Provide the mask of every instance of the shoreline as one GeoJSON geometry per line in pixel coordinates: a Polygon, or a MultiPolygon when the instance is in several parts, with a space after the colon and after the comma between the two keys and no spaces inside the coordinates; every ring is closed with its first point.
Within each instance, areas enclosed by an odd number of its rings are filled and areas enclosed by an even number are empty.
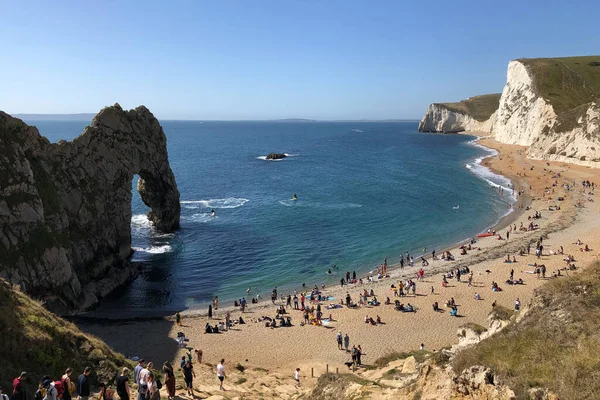
{"type": "MultiPolygon", "coordinates": [[[[186,350],[177,348],[174,339],[179,330],[189,338],[188,347],[202,349],[207,360],[218,360],[223,357],[229,360],[267,369],[271,371],[298,367],[307,368],[328,363],[331,368],[343,368],[348,356],[335,348],[335,335],[338,330],[349,334],[352,344],[361,344],[367,356],[365,361],[368,365],[377,358],[389,353],[416,350],[424,342],[426,350],[435,351],[457,343],[456,331],[465,324],[473,323],[485,326],[492,301],[510,309],[518,296],[526,307],[536,289],[548,280],[532,276],[533,261],[548,264],[548,276],[564,266],[563,257],[548,252],[564,245],[566,254],[576,254],[579,270],[590,260],[596,260],[596,253],[581,253],[574,243],[578,238],[589,239],[591,248],[599,247],[600,228],[594,222],[600,205],[586,202],[583,208],[575,207],[576,202],[584,197],[580,192],[580,185],[568,192],[558,184],[551,200],[547,199],[548,188],[555,180],[553,174],[561,172],[560,182],[571,184],[587,176],[600,181],[598,171],[556,163],[546,170],[546,161],[523,159],[523,147],[498,144],[499,156],[483,162],[496,171],[509,171],[503,176],[513,173],[524,187],[533,205],[531,210],[517,209],[509,215],[512,224],[528,223],[528,214],[541,209],[543,217],[535,221],[541,227],[533,231],[513,231],[510,240],[497,240],[493,237],[478,239],[479,251],[471,251],[465,256],[456,255],[456,261],[431,261],[423,281],[417,281],[417,294],[398,299],[415,305],[417,312],[408,314],[395,311],[393,305],[365,306],[355,309],[345,307],[324,311],[326,318],[331,313],[332,320],[324,326],[301,326],[302,312],[288,309],[293,326],[288,328],[267,328],[259,321],[262,316],[273,316],[275,308],[283,302],[278,299],[275,306],[265,299],[258,304],[251,304],[244,314],[232,306],[219,308],[210,321],[203,309],[183,313],[184,327],[178,327],[172,317],[150,319],[146,318],[129,321],[107,321],[81,320],[80,328],[103,339],[116,350],[128,355],[140,355],[152,360],[177,360],[186,350]],[[246,322],[218,335],[204,335],[204,324],[222,322],[226,311],[230,311],[234,320],[242,315],[246,322]],[[474,273],[473,286],[450,279],[447,287],[441,288],[442,273],[467,266],[474,273]],[[451,297],[455,298],[462,318],[451,318],[447,312],[436,313],[431,310],[431,303],[436,300],[442,306],[451,297]],[[519,256],[518,250],[544,236],[545,250],[541,260],[529,255],[519,256]],[[362,321],[365,314],[382,316],[383,324],[372,327],[362,321]],[[511,268],[515,270],[515,279],[523,278],[525,285],[504,285],[511,268]],[[560,211],[548,211],[548,205],[558,204],[554,196],[564,196],[560,211]],[[507,254],[516,255],[518,264],[507,264],[502,261],[507,254]],[[143,344],[126,339],[145,331],[143,344]],[[492,281],[500,283],[504,290],[495,294],[490,287],[492,281]],[[472,297],[478,291],[483,299],[479,302],[472,297]],[[522,169],[527,172],[525,177],[516,174],[522,169]]],[[[358,285],[327,287],[323,294],[336,298],[331,303],[338,303],[348,292],[356,302],[358,293],[364,289],[373,290],[382,303],[386,296],[396,300],[390,290],[390,284],[409,278],[414,280],[420,263],[412,267],[388,269],[390,277],[358,285]]],[[[497,224],[509,224],[505,218],[497,224]]],[[[490,143],[493,149],[497,143],[490,143]]]]}
{"type": "MultiPolygon", "coordinates": [[[[100,322],[121,321],[126,322],[151,320],[174,317],[177,312],[189,316],[206,316],[209,303],[199,303],[182,310],[176,307],[158,310],[146,309],[137,309],[120,311],[117,315],[113,309],[102,312],[91,310],[76,314],[67,316],[72,321],[96,321],[100,322]]],[[[492,160],[502,156],[496,148],[484,145],[480,142],[487,138],[478,132],[462,132],[457,134],[474,137],[473,142],[487,150],[495,150],[497,154],[486,156],[481,159],[480,165],[488,169],[494,174],[509,180],[512,189],[517,193],[521,190],[521,184],[518,180],[516,175],[504,175],[492,166],[486,165],[492,160]]],[[[531,204],[531,199],[526,190],[522,196],[515,196],[516,200],[511,206],[511,210],[500,218],[493,224],[483,230],[489,229],[498,231],[513,223],[525,210],[526,205],[531,204]],[[518,208],[519,204],[523,204],[523,209],[518,208]]],[[[452,250],[469,243],[472,238],[454,238],[456,240],[447,245],[434,247],[437,255],[452,250]]],[[[305,288],[296,286],[280,286],[285,290],[280,290],[278,285],[278,292],[288,294],[296,292],[300,293],[309,289],[309,284],[305,288]]],[[[248,298],[248,305],[254,307],[269,305],[268,293],[256,303],[249,301],[256,296],[251,293],[248,298]]],[[[420,263],[421,254],[427,261],[431,260],[431,253],[423,254],[414,249],[415,257],[415,266],[420,263]]],[[[328,288],[337,286],[335,281],[328,282],[324,280],[313,284],[319,287],[324,286],[328,288]]],[[[388,264],[388,275],[400,269],[400,263],[388,264]]],[[[219,299],[221,304],[230,303],[245,296],[241,296],[237,299],[219,299]]],[[[367,272],[357,273],[357,278],[365,279],[371,274],[367,272]]],[[[224,306],[219,309],[230,311],[236,310],[234,306],[224,306]]],[[[472,172],[479,179],[485,181],[484,177],[472,172]]],[[[378,268],[374,262],[372,269],[378,268]]]]}

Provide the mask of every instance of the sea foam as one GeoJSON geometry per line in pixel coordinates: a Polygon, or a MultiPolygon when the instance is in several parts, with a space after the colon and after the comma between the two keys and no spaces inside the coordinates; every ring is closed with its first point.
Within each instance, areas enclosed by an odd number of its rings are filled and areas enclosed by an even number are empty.
{"type": "Polygon", "coordinates": [[[242,206],[250,200],[245,198],[228,197],[228,198],[215,199],[199,200],[185,200],[180,202],[183,204],[184,208],[194,209],[202,207],[204,208],[219,209],[228,209],[237,208],[242,206]]]}

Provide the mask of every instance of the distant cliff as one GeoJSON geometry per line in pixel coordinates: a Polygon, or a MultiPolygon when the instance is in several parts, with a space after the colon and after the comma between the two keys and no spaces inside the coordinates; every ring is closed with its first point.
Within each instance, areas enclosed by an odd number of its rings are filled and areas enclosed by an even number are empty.
{"type": "Polygon", "coordinates": [[[501,94],[497,94],[492,94],[477,96],[455,103],[435,103],[430,105],[425,115],[420,122],[418,130],[422,132],[433,132],[450,133],[464,131],[482,131],[487,132],[491,131],[495,117],[495,113],[498,107],[501,94]]]}
{"type": "Polygon", "coordinates": [[[179,194],[168,159],[165,135],[159,123],[149,110],[142,106],[130,111],[124,111],[118,104],[102,110],[80,136],[70,142],[62,141],[53,145],[34,128],[0,111],[0,275],[21,286],[31,295],[44,301],[49,309],[61,313],[85,309],[134,276],[137,269],[128,262],[131,252],[131,219],[132,179],[136,173],[140,177],[137,187],[143,201],[152,209],[148,217],[159,231],[170,231],[178,228],[180,211],[179,194]]]}
{"type": "Polygon", "coordinates": [[[451,106],[465,102],[453,103],[431,104],[419,127],[420,131],[448,132],[453,131],[483,131],[492,133],[497,140],[504,143],[529,146],[527,153],[530,158],[555,160],[593,166],[600,166],[600,56],[534,59],[522,59],[511,61],[508,67],[507,82],[499,99],[497,110],[490,113],[490,117],[486,122],[476,118],[477,108],[462,107],[462,112],[453,111],[451,106]]]}

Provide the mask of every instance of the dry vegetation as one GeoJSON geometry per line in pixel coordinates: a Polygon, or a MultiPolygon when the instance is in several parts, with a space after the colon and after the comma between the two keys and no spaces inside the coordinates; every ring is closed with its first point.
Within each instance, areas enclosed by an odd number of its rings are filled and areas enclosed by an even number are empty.
{"type": "Polygon", "coordinates": [[[536,387],[548,388],[562,399],[585,399],[596,398],[600,392],[600,333],[597,328],[600,324],[600,262],[580,275],[567,279],[550,282],[539,290],[535,304],[520,322],[512,324],[497,334],[473,347],[460,352],[453,361],[453,368],[457,373],[472,365],[484,365],[492,368],[502,381],[516,392],[519,399],[528,399],[528,389],[536,387]]]}
{"type": "Polygon", "coordinates": [[[600,56],[585,56],[583,57],[547,58],[527,59],[520,59],[534,77],[537,92],[544,98],[552,104],[556,113],[560,114],[580,106],[600,99],[600,56]]]}
{"type": "Polygon", "coordinates": [[[93,370],[92,377],[94,381],[109,382],[114,378],[120,368],[131,365],[122,355],[111,350],[105,343],[94,337],[84,334],[73,324],[49,312],[40,304],[22,293],[12,290],[4,281],[0,279],[0,315],[2,315],[0,326],[0,356],[1,364],[0,387],[10,387],[13,378],[24,370],[28,372],[28,394],[32,396],[42,375],[48,375],[58,380],[67,367],[72,367],[76,375],[82,372],[85,366],[91,366],[93,370]]]}
{"type": "Polygon", "coordinates": [[[472,97],[468,99],[453,103],[441,103],[439,104],[453,111],[471,116],[471,117],[480,122],[485,121],[498,109],[501,95],[499,92],[495,94],[489,94],[472,97]]]}

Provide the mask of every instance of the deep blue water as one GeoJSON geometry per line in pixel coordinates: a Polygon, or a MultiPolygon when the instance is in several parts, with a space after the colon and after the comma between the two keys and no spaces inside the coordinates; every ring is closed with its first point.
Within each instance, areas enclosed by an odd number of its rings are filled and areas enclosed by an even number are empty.
{"type": "MultiPolygon", "coordinates": [[[[216,295],[223,300],[241,297],[249,286],[266,297],[273,287],[288,288],[338,281],[345,271],[365,272],[374,269],[385,257],[394,264],[405,251],[420,255],[425,246],[428,252],[470,237],[490,226],[506,213],[508,197],[499,195],[492,183],[508,186],[506,179],[495,176],[477,163],[488,151],[471,143],[472,137],[461,135],[441,135],[417,133],[417,122],[323,122],[315,123],[162,121],[167,136],[170,161],[177,180],[182,202],[181,229],[173,235],[161,235],[154,233],[144,214],[148,211],[134,189],[132,229],[135,258],[149,263],[139,280],[101,303],[100,309],[174,310],[204,304],[216,295]],[[260,158],[270,152],[284,152],[291,156],[281,161],[267,161],[260,158]],[[339,267],[332,277],[325,273],[334,263],[339,267]],[[290,200],[295,192],[299,196],[297,201],[290,200]],[[210,217],[211,208],[216,211],[216,217],[210,217]]],[[[81,122],[27,121],[51,140],[71,139],[80,134],[86,124],[81,122]]]]}

